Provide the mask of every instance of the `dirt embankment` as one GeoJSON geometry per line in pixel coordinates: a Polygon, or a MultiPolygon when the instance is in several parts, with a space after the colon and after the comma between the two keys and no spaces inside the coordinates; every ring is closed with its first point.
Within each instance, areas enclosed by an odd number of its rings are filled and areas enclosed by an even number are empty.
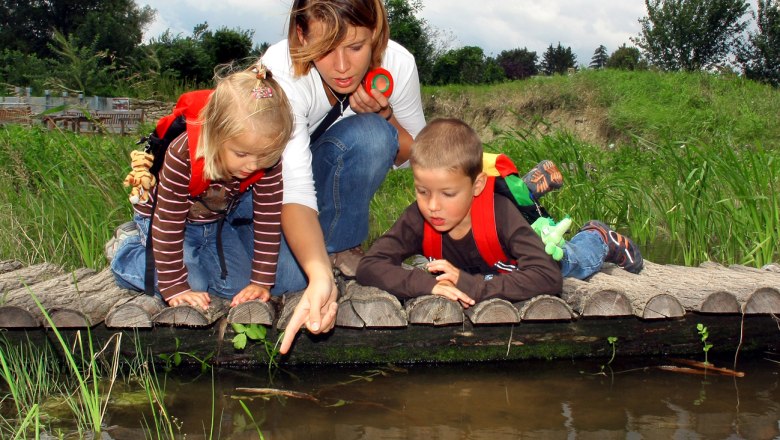
{"type": "Polygon", "coordinates": [[[619,136],[607,123],[606,112],[604,108],[582,104],[582,100],[574,105],[556,102],[552,99],[541,98],[533,95],[517,94],[513,96],[489,97],[482,99],[465,94],[456,96],[444,95],[423,95],[423,104],[427,121],[439,117],[458,117],[475,128],[484,142],[492,141],[502,130],[516,130],[525,135],[543,135],[562,130],[566,131],[589,143],[605,146],[615,141],[619,136]]]}

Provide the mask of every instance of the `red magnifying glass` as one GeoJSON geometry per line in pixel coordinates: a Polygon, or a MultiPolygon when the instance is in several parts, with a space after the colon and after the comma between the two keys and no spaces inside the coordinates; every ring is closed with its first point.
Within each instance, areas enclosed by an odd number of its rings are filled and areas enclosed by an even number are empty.
{"type": "Polygon", "coordinates": [[[392,94],[393,88],[393,81],[392,76],[388,70],[381,68],[376,68],[369,71],[364,78],[363,85],[365,90],[370,94],[372,89],[376,89],[386,97],[388,97],[392,94]]]}

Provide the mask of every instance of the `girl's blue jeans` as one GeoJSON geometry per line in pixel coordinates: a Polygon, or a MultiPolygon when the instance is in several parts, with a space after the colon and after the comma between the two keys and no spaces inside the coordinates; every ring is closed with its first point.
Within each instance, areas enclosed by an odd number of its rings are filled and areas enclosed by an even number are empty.
{"type": "Polygon", "coordinates": [[[598,272],[601,268],[608,252],[608,248],[599,234],[594,231],[580,231],[565,243],[563,257],[560,261],[562,275],[565,277],[570,277],[578,279],[585,279],[598,272]]]}
{"type": "MultiPolygon", "coordinates": [[[[369,221],[369,206],[371,199],[382,183],[392,166],[398,151],[398,134],[396,129],[378,114],[364,113],[342,119],[329,128],[311,145],[313,174],[317,196],[320,223],[328,253],[338,252],[358,246],[368,237],[369,221]]],[[[275,287],[271,291],[276,295],[303,289],[308,285],[306,278],[283,237],[281,246],[275,287]]]]}
{"type": "MultiPolygon", "coordinates": [[[[222,243],[227,271],[226,279],[222,280],[216,241],[218,222],[202,224],[186,223],[184,245],[184,262],[188,272],[188,282],[192,291],[203,291],[229,300],[250,283],[253,248],[253,232],[252,191],[246,191],[241,197],[236,207],[227,215],[222,232],[222,243]]],[[[134,219],[140,234],[128,238],[120,245],[110,266],[118,285],[123,288],[144,292],[145,282],[146,254],[146,238],[149,232],[150,219],[136,214],[134,219]]],[[[159,294],[155,271],[155,291],[159,294]]]]}

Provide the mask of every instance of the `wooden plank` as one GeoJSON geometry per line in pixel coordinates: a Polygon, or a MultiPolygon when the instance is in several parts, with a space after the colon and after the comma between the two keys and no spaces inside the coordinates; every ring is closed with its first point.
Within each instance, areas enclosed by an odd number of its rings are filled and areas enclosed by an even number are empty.
{"type": "Polygon", "coordinates": [[[576,318],[576,314],[565,301],[558,297],[547,295],[541,295],[526,301],[516,303],[514,306],[518,309],[519,318],[523,321],[570,321],[576,318]]]}
{"type": "Polygon", "coordinates": [[[159,298],[136,292],[134,296],[125,301],[118,302],[110,309],[104,321],[106,326],[110,328],[152,328],[153,324],[152,317],[168,306],[159,298]]]}
{"type": "Polygon", "coordinates": [[[427,295],[414,298],[406,301],[405,306],[406,313],[410,324],[418,324],[438,326],[457,324],[462,324],[464,320],[463,308],[458,302],[450,300],[438,295],[427,295]]]}
{"type": "Polygon", "coordinates": [[[173,307],[166,307],[151,318],[155,326],[162,325],[196,327],[206,327],[210,326],[219,319],[226,315],[229,309],[229,301],[212,295],[208,309],[204,310],[199,307],[193,306],[186,304],[173,307]]]}
{"type": "Polygon", "coordinates": [[[259,300],[251,300],[231,308],[227,316],[228,323],[253,324],[258,324],[268,326],[272,326],[276,316],[276,311],[273,301],[263,302],[259,300]]]}
{"type": "Polygon", "coordinates": [[[492,298],[485,301],[482,301],[465,310],[465,314],[474,325],[495,324],[512,324],[520,322],[520,316],[516,308],[508,301],[498,298],[492,298]]]}

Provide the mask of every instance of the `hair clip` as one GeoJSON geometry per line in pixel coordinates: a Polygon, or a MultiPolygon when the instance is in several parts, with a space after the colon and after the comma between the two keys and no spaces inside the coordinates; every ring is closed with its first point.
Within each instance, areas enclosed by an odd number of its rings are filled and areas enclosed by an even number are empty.
{"type": "Polygon", "coordinates": [[[259,60],[254,66],[251,71],[255,73],[258,80],[263,80],[267,79],[268,73],[267,69],[259,60]]]}
{"type": "Polygon", "coordinates": [[[256,99],[269,98],[273,97],[273,89],[269,86],[259,86],[252,89],[251,96],[256,99]]]}

